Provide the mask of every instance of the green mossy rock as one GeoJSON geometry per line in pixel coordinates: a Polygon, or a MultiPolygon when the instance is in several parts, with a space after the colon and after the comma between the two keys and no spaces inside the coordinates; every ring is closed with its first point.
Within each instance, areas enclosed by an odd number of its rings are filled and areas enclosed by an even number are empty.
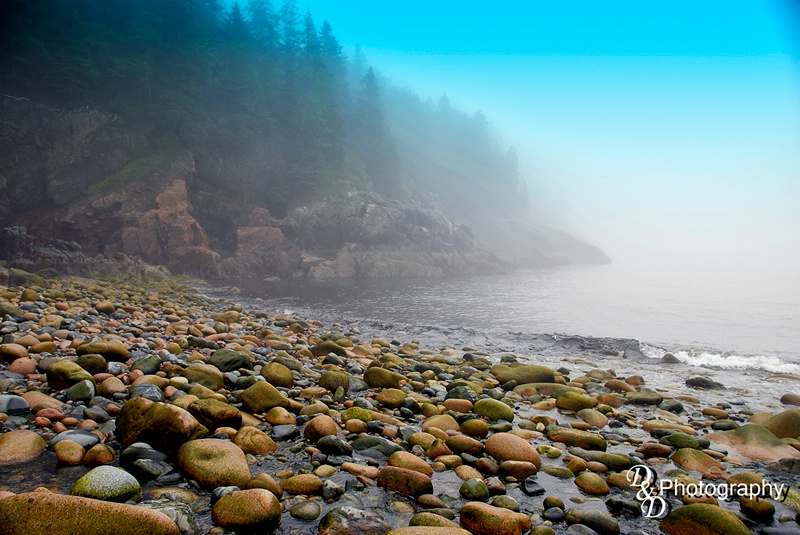
{"type": "Polygon", "coordinates": [[[271,384],[276,387],[291,388],[294,382],[294,378],[291,370],[283,364],[276,362],[271,362],[263,367],[260,374],[271,384]]]}
{"type": "Polygon", "coordinates": [[[336,392],[338,388],[342,387],[346,393],[350,387],[350,376],[347,372],[341,371],[328,370],[323,372],[318,382],[319,386],[326,389],[332,393],[336,392]]]}
{"type": "Polygon", "coordinates": [[[128,446],[136,442],[146,442],[156,449],[168,453],[175,453],[186,441],[206,437],[209,433],[208,429],[197,421],[189,412],[174,405],[170,405],[141,398],[136,398],[125,403],[116,420],[116,436],[123,446],[128,446]]]}
{"type": "Polygon", "coordinates": [[[372,388],[400,388],[400,382],[405,379],[403,376],[390,370],[378,367],[371,367],[364,373],[364,381],[372,388]]]}
{"type": "Polygon", "coordinates": [[[671,535],[751,535],[750,531],[735,514],[717,505],[698,503],[684,506],[672,511],[660,524],[660,529],[671,535]]]}
{"type": "Polygon", "coordinates": [[[264,381],[260,381],[249,387],[240,394],[239,399],[247,412],[254,413],[264,413],[275,407],[280,407],[289,408],[291,405],[290,400],[282,395],[274,386],[264,381]]]}
{"type": "Polygon", "coordinates": [[[584,409],[592,408],[596,403],[596,401],[589,397],[581,394],[569,391],[567,391],[560,394],[556,399],[556,408],[577,412],[584,409]]]}
{"type": "Polygon", "coordinates": [[[103,465],[91,470],[78,479],[70,491],[70,495],[115,502],[138,501],[142,496],[142,489],[136,478],[125,470],[111,466],[103,465]]]}
{"type": "Polygon", "coordinates": [[[197,383],[211,390],[216,391],[224,387],[224,377],[222,372],[216,366],[200,362],[196,362],[185,368],[181,373],[190,383],[197,383]]]}
{"type": "Polygon", "coordinates": [[[93,376],[73,361],[68,359],[62,359],[53,363],[47,367],[46,373],[48,384],[54,391],[59,391],[70,387],[82,381],[86,380],[94,384],[93,376]]]}
{"type": "Polygon", "coordinates": [[[555,372],[551,369],[545,366],[538,365],[513,363],[514,364],[497,364],[491,367],[490,373],[496,377],[501,384],[510,381],[515,381],[519,385],[531,383],[555,383],[555,372]]]}
{"type": "Polygon", "coordinates": [[[247,354],[229,349],[224,348],[215,351],[210,357],[209,362],[223,372],[235,371],[240,368],[244,368],[249,370],[254,367],[247,354]]]}
{"type": "Polygon", "coordinates": [[[125,345],[121,342],[115,340],[113,341],[98,341],[80,345],[76,350],[78,355],[91,354],[100,354],[108,361],[113,361],[126,362],[130,357],[130,352],[125,345]]]}
{"type": "Polygon", "coordinates": [[[779,413],[762,424],[778,438],[800,438],[800,408],[798,409],[792,409],[779,413]]]}
{"type": "Polygon", "coordinates": [[[485,398],[477,401],[473,406],[473,411],[477,414],[485,417],[491,420],[505,420],[511,422],[513,422],[515,415],[513,409],[501,401],[490,398],[485,398]]]}
{"type": "Polygon", "coordinates": [[[325,340],[314,346],[311,349],[312,354],[317,357],[323,357],[333,352],[336,356],[346,357],[347,355],[346,349],[334,342],[329,340],[325,340]]]}

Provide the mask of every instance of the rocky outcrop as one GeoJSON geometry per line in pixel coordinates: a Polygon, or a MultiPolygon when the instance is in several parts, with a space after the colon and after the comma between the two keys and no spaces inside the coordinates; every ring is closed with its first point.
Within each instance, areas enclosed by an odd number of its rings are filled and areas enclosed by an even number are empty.
{"type": "MultiPolygon", "coordinates": [[[[235,188],[225,189],[198,176],[193,155],[187,151],[154,149],[113,116],[88,108],[69,110],[52,109],[23,99],[7,97],[0,102],[0,228],[7,227],[0,239],[0,259],[12,260],[28,271],[50,268],[69,274],[93,269],[97,259],[115,259],[124,264],[140,262],[163,265],[171,271],[209,278],[308,278],[318,280],[350,278],[433,277],[468,274],[496,274],[510,271],[513,265],[480,248],[471,230],[450,220],[437,211],[408,202],[384,199],[371,193],[353,192],[292,210],[282,218],[273,217],[262,204],[270,199],[242,199],[235,188]]],[[[555,243],[537,259],[545,263],[596,259],[586,246],[564,256],[555,243]]]]}
{"type": "Polygon", "coordinates": [[[351,278],[377,278],[438,277],[461,274],[487,274],[507,272],[512,266],[493,255],[479,250],[469,229],[453,223],[439,213],[397,200],[387,200],[366,192],[352,193],[293,210],[282,220],[275,220],[260,210],[250,216],[251,224],[260,222],[261,226],[239,227],[237,234],[239,241],[236,253],[222,263],[222,271],[229,276],[253,276],[253,267],[267,268],[270,274],[277,277],[305,277],[316,280],[351,278]]]}

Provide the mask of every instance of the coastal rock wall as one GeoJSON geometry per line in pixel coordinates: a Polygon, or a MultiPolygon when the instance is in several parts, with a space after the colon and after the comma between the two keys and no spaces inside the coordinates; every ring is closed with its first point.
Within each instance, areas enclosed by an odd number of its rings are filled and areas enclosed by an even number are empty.
{"type": "MultiPolygon", "coordinates": [[[[450,220],[438,211],[409,202],[385,199],[368,192],[352,192],[331,197],[312,205],[297,207],[278,219],[263,206],[268,199],[244,198],[234,186],[227,189],[211,183],[197,171],[194,155],[187,150],[154,148],[114,116],[87,107],[70,110],[54,109],[22,98],[6,97],[0,102],[0,228],[25,228],[25,238],[40,244],[55,241],[79,243],[81,254],[138,257],[151,264],[161,264],[173,272],[211,278],[308,278],[320,280],[345,278],[428,277],[467,274],[493,274],[511,271],[513,265],[500,259],[501,251],[484,252],[471,229],[450,220]]],[[[558,244],[548,243],[538,260],[570,260],[570,255],[559,257],[558,244]]],[[[7,257],[23,257],[31,248],[21,241],[7,257]]],[[[78,264],[69,259],[51,265],[55,268],[78,264]]]]}

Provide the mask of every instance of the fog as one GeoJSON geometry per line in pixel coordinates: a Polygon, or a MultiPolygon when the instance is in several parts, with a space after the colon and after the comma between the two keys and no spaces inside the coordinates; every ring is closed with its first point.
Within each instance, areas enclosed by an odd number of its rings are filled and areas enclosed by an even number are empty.
{"type": "Polygon", "coordinates": [[[529,184],[533,209],[545,223],[565,229],[603,248],[617,262],[690,271],[789,272],[800,267],[800,38],[797,5],[787,2],[720,3],[552,2],[500,1],[495,3],[332,1],[305,1],[317,20],[329,19],[348,54],[359,44],[371,64],[394,83],[435,99],[446,93],[454,106],[468,111],[481,110],[518,153],[529,184]]]}

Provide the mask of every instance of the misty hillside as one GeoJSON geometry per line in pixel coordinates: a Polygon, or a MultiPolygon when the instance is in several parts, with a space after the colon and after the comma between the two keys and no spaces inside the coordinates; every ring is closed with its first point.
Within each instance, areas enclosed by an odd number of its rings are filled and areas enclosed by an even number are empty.
{"type": "MultiPolygon", "coordinates": [[[[80,178],[81,194],[90,195],[148,177],[185,150],[191,153],[194,167],[188,193],[191,208],[206,207],[197,217],[213,249],[225,255],[236,251],[237,228],[249,225],[248,214],[265,207],[276,218],[286,218],[293,209],[354,191],[364,191],[438,210],[458,224],[465,223],[484,242],[509,229],[494,226],[494,221],[518,221],[511,233],[524,228],[529,215],[528,196],[513,149],[502,145],[486,117],[454,109],[444,97],[436,104],[386,83],[359,52],[346,58],[328,21],[316,21],[310,10],[302,14],[298,1],[249,0],[226,9],[216,0],[108,0],[55,0],[44,2],[5,0],[0,6],[0,40],[3,52],[0,67],[0,92],[9,97],[42,104],[53,110],[83,110],[103,114],[102,128],[130,132],[122,155],[80,178]],[[236,201],[225,204],[208,201],[209,195],[236,201]],[[213,211],[225,207],[225,216],[213,211]]],[[[538,233],[536,239],[517,242],[518,257],[546,263],[606,260],[601,252],[566,236],[538,233]],[[543,239],[559,250],[558,241],[583,251],[579,255],[544,251],[535,243],[543,239]]],[[[7,175],[7,192],[41,193],[50,186],[21,185],[7,175]]],[[[2,225],[19,223],[13,214],[0,212],[2,225]]]]}

